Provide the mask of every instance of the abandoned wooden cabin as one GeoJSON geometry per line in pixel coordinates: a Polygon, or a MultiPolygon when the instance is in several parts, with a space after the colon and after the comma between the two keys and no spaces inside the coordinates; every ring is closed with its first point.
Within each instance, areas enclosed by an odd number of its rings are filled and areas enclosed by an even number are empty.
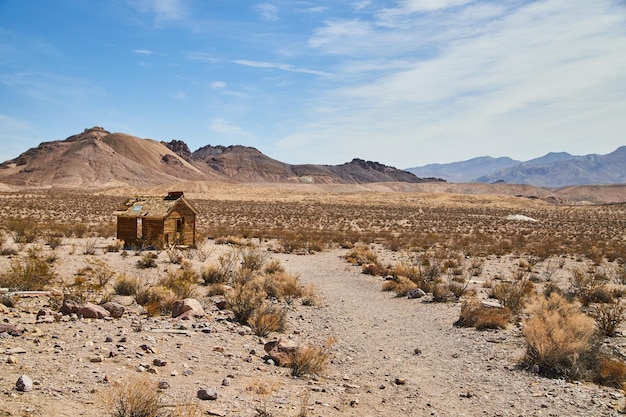
{"type": "Polygon", "coordinates": [[[174,245],[189,246],[196,247],[196,219],[198,212],[184,196],[182,191],[170,192],[164,197],[133,197],[128,199],[121,208],[114,213],[117,217],[117,239],[124,241],[126,246],[153,246],[157,248],[162,248],[174,245]]]}

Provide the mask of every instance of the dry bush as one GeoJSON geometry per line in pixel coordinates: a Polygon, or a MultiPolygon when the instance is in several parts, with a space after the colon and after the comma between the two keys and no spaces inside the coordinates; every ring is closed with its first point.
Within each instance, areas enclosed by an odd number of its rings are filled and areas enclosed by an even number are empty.
{"type": "Polygon", "coordinates": [[[96,239],[88,239],[84,242],[83,249],[83,254],[86,255],[95,255],[97,250],[97,246],[98,240],[96,239]]]}
{"type": "Polygon", "coordinates": [[[314,306],[318,305],[320,301],[318,296],[313,285],[311,284],[303,287],[301,299],[301,304],[304,306],[314,306]]]}
{"type": "Polygon", "coordinates": [[[286,311],[283,307],[275,305],[266,304],[254,311],[248,322],[248,323],[256,335],[262,337],[266,337],[272,332],[281,332],[285,330],[287,320],[286,311]]]}
{"type": "Polygon", "coordinates": [[[141,256],[139,260],[137,260],[136,265],[138,268],[143,269],[152,268],[156,268],[157,266],[156,260],[158,259],[158,255],[155,253],[151,252],[147,252],[142,255],[141,256]]]}
{"type": "Polygon", "coordinates": [[[524,322],[524,334],[526,338],[526,352],[521,364],[528,369],[535,367],[540,374],[551,377],[563,377],[567,379],[588,379],[598,367],[600,342],[593,319],[581,312],[578,305],[571,303],[557,293],[552,293],[549,298],[537,296],[530,302],[526,310],[529,316],[524,322]]]}
{"type": "Polygon", "coordinates": [[[600,384],[617,388],[623,388],[626,381],[626,365],[624,362],[617,360],[604,357],[600,359],[600,369],[598,377],[596,378],[596,382],[600,384]]]}
{"type": "Polygon", "coordinates": [[[57,248],[62,245],[63,241],[63,237],[56,234],[51,233],[47,233],[45,236],[44,240],[46,244],[47,245],[53,250],[57,248]]]}
{"type": "Polygon", "coordinates": [[[171,312],[173,303],[178,300],[178,299],[172,290],[161,286],[156,286],[152,287],[144,286],[135,294],[135,300],[139,305],[143,306],[150,317],[153,317],[161,314],[165,315],[171,312]]]}
{"type": "Polygon", "coordinates": [[[528,275],[522,272],[515,275],[513,283],[505,282],[497,284],[493,284],[489,292],[489,297],[497,299],[504,306],[510,309],[513,314],[517,314],[521,313],[530,296],[535,292],[533,283],[528,279],[528,275]]]}
{"type": "Polygon", "coordinates": [[[14,242],[20,244],[32,243],[36,241],[38,236],[37,232],[38,228],[37,224],[29,218],[14,218],[6,220],[6,230],[8,230],[14,242]]]}
{"type": "Polygon", "coordinates": [[[617,329],[624,320],[624,316],[626,309],[618,300],[608,303],[601,303],[592,310],[591,315],[594,318],[599,329],[604,335],[609,336],[615,335],[617,329]]]}
{"type": "Polygon", "coordinates": [[[334,343],[334,339],[330,339],[322,346],[311,344],[299,347],[295,352],[293,356],[293,363],[291,371],[292,375],[297,377],[309,374],[319,374],[326,368],[330,355],[330,348],[334,343]]]}
{"type": "Polygon", "coordinates": [[[226,294],[226,300],[232,311],[236,321],[246,325],[254,314],[265,306],[265,301],[267,294],[263,288],[263,279],[256,278],[244,283],[239,283],[235,285],[231,291],[226,294]]]}
{"type": "Polygon", "coordinates": [[[105,403],[108,415],[115,417],[151,417],[164,416],[163,411],[163,406],[159,394],[157,384],[150,380],[145,376],[141,377],[132,376],[122,383],[114,383],[105,395],[105,403]]]}
{"type": "Polygon", "coordinates": [[[122,240],[117,239],[112,243],[108,244],[106,247],[106,251],[109,252],[117,252],[121,251],[124,247],[124,241],[122,240]]]}
{"type": "Polygon", "coordinates": [[[228,279],[227,275],[223,273],[219,266],[211,264],[203,268],[200,275],[204,285],[222,284],[227,283],[228,279]]]}
{"type": "Polygon", "coordinates": [[[277,259],[273,259],[267,262],[266,262],[263,268],[263,272],[266,274],[273,274],[283,272],[285,272],[285,269],[280,260],[277,259]]]}
{"type": "Polygon", "coordinates": [[[256,272],[261,270],[268,257],[269,256],[267,252],[263,252],[259,249],[251,247],[246,247],[241,250],[240,259],[241,257],[241,268],[256,272]]]}
{"type": "Polygon", "coordinates": [[[459,319],[453,325],[463,327],[474,327],[479,330],[492,329],[505,329],[512,318],[511,312],[507,307],[501,308],[484,306],[479,299],[474,296],[463,301],[461,308],[459,319]]]}
{"type": "Polygon", "coordinates": [[[576,269],[572,271],[572,275],[570,279],[570,290],[580,301],[585,306],[597,302],[611,302],[613,297],[607,285],[610,280],[606,272],[598,268],[594,268],[588,272],[581,269],[576,269]]]}
{"type": "Polygon", "coordinates": [[[398,276],[391,279],[385,281],[382,286],[382,291],[390,291],[396,293],[397,296],[400,297],[406,296],[411,290],[418,288],[418,285],[408,278],[404,276],[398,276]]]}
{"type": "Polygon", "coordinates": [[[94,259],[88,260],[88,265],[83,271],[88,278],[95,291],[99,292],[103,291],[110,281],[115,278],[116,274],[106,262],[100,260],[94,259]]]}
{"type": "Polygon", "coordinates": [[[168,272],[166,276],[159,281],[159,285],[171,290],[179,299],[183,299],[192,297],[196,286],[199,282],[199,277],[196,271],[189,267],[184,267],[176,271],[168,272]]]}
{"type": "Polygon", "coordinates": [[[20,291],[31,291],[44,290],[46,286],[52,282],[55,277],[55,273],[47,262],[42,258],[35,256],[31,256],[24,258],[12,260],[8,269],[0,274],[0,287],[4,287],[14,289],[20,291]]]}
{"type": "Polygon", "coordinates": [[[303,288],[298,277],[289,274],[285,272],[280,272],[276,273],[270,274],[264,276],[263,287],[268,297],[272,297],[278,299],[287,299],[300,298],[303,294],[303,288]]]}
{"type": "Polygon", "coordinates": [[[368,246],[361,245],[347,252],[344,256],[347,262],[351,263],[351,264],[360,266],[370,264],[380,264],[378,257],[368,246]]]}
{"type": "Polygon", "coordinates": [[[114,285],[114,290],[115,294],[123,296],[129,296],[134,295],[140,290],[142,286],[141,282],[138,278],[134,277],[130,277],[125,274],[120,274],[117,278],[114,285]]]}

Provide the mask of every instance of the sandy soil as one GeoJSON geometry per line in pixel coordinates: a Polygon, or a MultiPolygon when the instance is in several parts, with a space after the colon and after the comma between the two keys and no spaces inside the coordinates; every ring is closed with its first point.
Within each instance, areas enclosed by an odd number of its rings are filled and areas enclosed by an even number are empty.
{"type": "MultiPolygon", "coordinates": [[[[164,404],[193,403],[206,415],[231,416],[256,416],[259,408],[274,416],[298,416],[303,406],[307,416],[614,416],[623,404],[623,392],[591,384],[547,379],[516,368],[524,347],[520,330],[514,326],[502,331],[480,331],[452,326],[460,311],[459,303],[433,303],[396,297],[380,290],[382,279],[361,274],[361,269],[344,262],[345,250],[337,249],[306,256],[274,254],[291,274],[297,274],[303,283],[315,285],[322,303],[313,307],[294,304],[290,307],[288,331],[262,339],[252,334],[249,328],[232,322],[228,312],[218,310],[213,299],[198,294],[208,313],[196,322],[182,321],[165,317],[149,318],[128,296],[114,299],[128,307],[125,316],[117,320],[64,319],[57,323],[36,323],[36,313],[46,302],[46,298],[22,298],[13,309],[0,307],[1,321],[26,328],[23,336],[0,335],[0,416],[97,416],[108,415],[103,399],[116,383],[140,374],[137,367],[151,365],[156,357],[168,363],[163,367],[152,367],[156,373],[140,373],[155,381],[167,381],[170,387],[161,391],[164,404]],[[322,343],[329,338],[336,339],[327,371],[316,377],[292,378],[288,369],[273,366],[264,362],[263,342],[276,337],[299,343],[322,343]],[[36,382],[32,392],[17,392],[14,382],[24,373],[36,382]],[[195,397],[199,388],[213,388],[220,395],[216,401],[201,401],[195,397]],[[270,394],[262,395],[252,389],[260,385],[271,387],[270,394]],[[141,346],[146,344],[156,353],[147,353],[141,346]]],[[[69,240],[58,250],[58,274],[70,282],[74,273],[92,257],[105,262],[120,273],[144,274],[133,265],[139,258],[102,251],[108,241],[100,240],[96,256],[80,255],[84,240],[69,240]]],[[[480,279],[487,279],[510,266],[511,261],[494,258],[486,263],[480,279]]],[[[179,266],[170,264],[164,251],[160,253],[154,277],[179,266]]],[[[209,263],[230,247],[208,243],[209,263]]],[[[1,257],[0,267],[3,271],[11,260],[1,257]]],[[[198,269],[202,262],[194,261],[198,269]]]]}

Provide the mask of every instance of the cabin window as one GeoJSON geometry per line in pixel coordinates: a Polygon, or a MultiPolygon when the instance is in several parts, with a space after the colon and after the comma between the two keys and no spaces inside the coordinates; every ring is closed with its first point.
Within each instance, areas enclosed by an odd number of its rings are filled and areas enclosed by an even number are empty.
{"type": "Polygon", "coordinates": [[[184,218],[178,218],[176,221],[176,231],[177,233],[181,233],[183,232],[184,224],[184,218]]]}

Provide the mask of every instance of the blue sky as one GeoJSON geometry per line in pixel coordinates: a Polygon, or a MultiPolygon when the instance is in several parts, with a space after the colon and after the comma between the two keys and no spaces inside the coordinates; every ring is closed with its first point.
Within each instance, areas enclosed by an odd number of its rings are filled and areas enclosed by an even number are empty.
{"type": "Polygon", "coordinates": [[[0,161],[8,160],[43,141],[62,139],[96,125],[111,131],[159,140],[183,139],[193,151],[204,145],[249,145],[276,159],[289,163],[341,164],[357,157],[401,168],[464,160],[483,155],[508,156],[524,161],[557,150],[574,154],[609,153],[626,142],[626,1],[622,0],[440,0],[356,1],[122,0],[0,0],[0,161]]]}

